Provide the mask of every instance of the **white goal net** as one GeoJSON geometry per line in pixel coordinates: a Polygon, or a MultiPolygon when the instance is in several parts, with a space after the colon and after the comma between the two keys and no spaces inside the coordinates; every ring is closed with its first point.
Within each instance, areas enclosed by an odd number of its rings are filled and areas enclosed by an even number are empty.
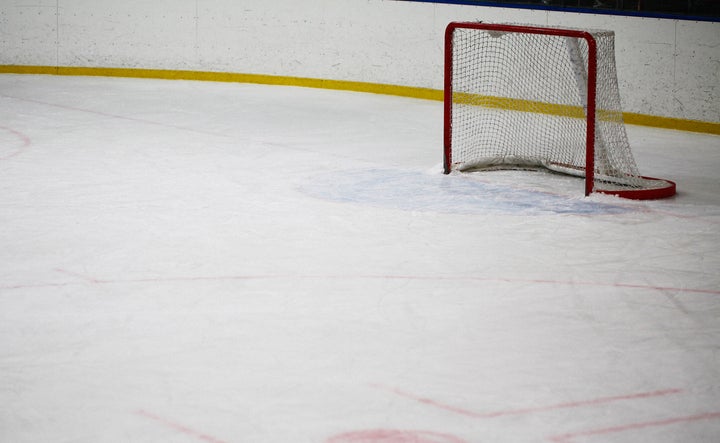
{"type": "Polygon", "coordinates": [[[451,23],[446,33],[445,125],[445,172],[505,168],[541,168],[586,178],[586,192],[606,192],[632,198],[659,198],[674,194],[675,183],[641,176],[632,154],[623,120],[614,55],[614,33],[610,31],[593,31],[475,23],[451,23]]]}

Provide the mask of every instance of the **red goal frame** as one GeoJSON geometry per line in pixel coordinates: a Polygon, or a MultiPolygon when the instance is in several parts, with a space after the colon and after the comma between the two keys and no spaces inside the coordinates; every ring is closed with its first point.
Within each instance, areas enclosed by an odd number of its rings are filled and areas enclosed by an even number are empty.
{"type": "MultiPolygon", "coordinates": [[[[504,24],[496,24],[477,22],[452,22],[446,28],[445,34],[444,87],[444,152],[443,167],[445,175],[452,171],[452,140],[453,76],[453,38],[455,30],[460,28],[502,32],[534,34],[576,38],[585,40],[588,46],[587,87],[586,138],[585,195],[595,192],[617,195],[624,198],[644,200],[670,197],[676,193],[676,186],[674,182],[667,180],[662,180],[668,184],[664,187],[649,189],[617,190],[594,189],[594,173],[596,122],[597,70],[597,44],[595,38],[590,32],[581,30],[504,24]]],[[[660,180],[651,177],[641,177],[650,180],[660,180]]]]}

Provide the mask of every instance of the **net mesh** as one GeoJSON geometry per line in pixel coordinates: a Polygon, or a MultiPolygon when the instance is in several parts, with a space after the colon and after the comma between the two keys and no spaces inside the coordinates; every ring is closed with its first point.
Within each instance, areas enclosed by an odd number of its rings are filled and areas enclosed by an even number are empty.
{"type": "MultiPolygon", "coordinates": [[[[521,167],[542,167],[556,171],[585,177],[586,163],[588,45],[585,39],[550,35],[455,28],[452,38],[452,96],[451,143],[452,169],[465,170],[471,169],[521,167]]],[[[647,188],[662,185],[641,177],[632,154],[623,122],[614,56],[614,35],[612,31],[592,31],[597,47],[597,71],[594,173],[594,188],[599,189],[647,188]]]]}

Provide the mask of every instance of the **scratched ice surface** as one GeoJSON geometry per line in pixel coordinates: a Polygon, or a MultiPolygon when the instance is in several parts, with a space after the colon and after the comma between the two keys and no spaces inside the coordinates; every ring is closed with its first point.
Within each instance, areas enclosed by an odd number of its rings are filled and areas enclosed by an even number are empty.
{"type": "Polygon", "coordinates": [[[642,174],[677,180],[679,195],[667,201],[633,202],[606,196],[582,197],[582,182],[549,174],[516,172],[444,176],[440,173],[441,103],[345,92],[219,83],[0,75],[0,442],[483,443],[718,442],[720,433],[720,137],[630,126],[629,133],[642,174]]]}

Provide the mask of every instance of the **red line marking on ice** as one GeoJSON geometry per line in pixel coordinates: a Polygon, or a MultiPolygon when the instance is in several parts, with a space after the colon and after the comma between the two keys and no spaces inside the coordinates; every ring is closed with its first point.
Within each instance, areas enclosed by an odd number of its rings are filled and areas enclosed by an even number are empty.
{"type": "Polygon", "coordinates": [[[0,285],[0,289],[7,290],[32,289],[53,288],[60,288],[69,286],[73,286],[73,284],[67,283],[38,283],[36,284],[28,284],[6,285],[0,285]]]}
{"type": "MultiPolygon", "coordinates": [[[[720,290],[696,288],[685,288],[622,283],[613,283],[540,279],[523,279],[462,276],[424,276],[402,275],[367,275],[363,274],[353,275],[249,275],[223,276],[195,276],[173,277],[155,277],[128,279],[93,279],[76,274],[74,275],[96,284],[158,283],[177,282],[220,281],[247,280],[291,280],[295,279],[340,280],[392,280],[437,281],[466,281],[535,284],[547,284],[569,286],[609,287],[670,292],[720,295],[720,290]]],[[[7,285],[0,285],[1,290],[66,286],[78,283],[54,283],[38,283],[7,285]]],[[[72,271],[54,269],[72,276],[72,271]]]]}
{"type": "Polygon", "coordinates": [[[3,95],[3,96],[17,100],[29,102],[58,108],[73,111],[87,113],[115,119],[124,120],[169,128],[209,135],[224,137],[228,136],[225,134],[201,130],[189,127],[160,122],[133,117],[96,110],[86,109],[67,105],[52,103],[34,99],[3,95]]]}
{"type": "Polygon", "coordinates": [[[554,443],[572,443],[573,440],[579,437],[585,437],[611,434],[654,427],[668,426],[674,424],[695,422],[705,420],[720,419],[720,412],[710,412],[691,416],[677,417],[661,420],[628,424],[605,428],[563,434],[547,438],[554,443]]]}
{"type": "Polygon", "coordinates": [[[373,387],[391,392],[397,395],[411,399],[437,408],[447,410],[459,414],[476,418],[493,418],[505,416],[518,415],[545,412],[561,409],[567,409],[598,405],[608,403],[646,398],[657,397],[682,393],[682,389],[669,389],[647,392],[597,398],[537,407],[514,409],[480,413],[441,403],[429,398],[422,397],[394,388],[376,384],[372,384],[373,387]]]}
{"type": "Polygon", "coordinates": [[[3,155],[5,156],[0,156],[0,160],[5,160],[13,157],[18,155],[31,145],[31,141],[28,136],[18,131],[8,127],[0,125],[0,129],[8,132],[14,135],[21,140],[21,146],[14,148],[16,150],[9,154],[3,155]]]}
{"type": "Polygon", "coordinates": [[[139,410],[134,413],[140,416],[150,419],[172,429],[184,434],[198,438],[198,439],[212,443],[225,443],[224,441],[214,437],[179,424],[143,410],[139,410]]]}
{"type": "MultiPolygon", "coordinates": [[[[609,287],[652,290],[661,291],[689,292],[694,293],[702,293],[716,295],[720,295],[720,290],[706,289],[685,288],[624,283],[613,283],[563,280],[543,279],[527,279],[505,278],[481,277],[473,277],[459,276],[455,277],[449,276],[399,276],[384,276],[384,278],[391,279],[437,280],[460,281],[464,280],[469,281],[516,283],[553,284],[567,286],[586,286],[609,287]]],[[[359,276],[359,278],[372,278],[373,276],[359,276]]],[[[376,279],[380,276],[374,276],[376,279]]]]}

